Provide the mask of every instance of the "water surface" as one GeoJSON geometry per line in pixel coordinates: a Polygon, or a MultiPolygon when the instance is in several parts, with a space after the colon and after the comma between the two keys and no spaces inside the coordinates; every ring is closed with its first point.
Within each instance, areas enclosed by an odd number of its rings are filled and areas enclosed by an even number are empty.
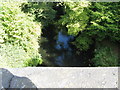
{"type": "Polygon", "coordinates": [[[40,50],[41,55],[42,53],[42,57],[43,59],[45,64],[47,64],[47,66],[85,66],[85,62],[83,58],[85,58],[81,55],[77,55],[74,48],[70,43],[74,40],[74,37],[66,34],[64,31],[65,30],[60,30],[57,32],[54,31],[56,30],[50,30],[48,33],[48,30],[44,30],[41,38],[40,47],[41,45],[40,50]]]}

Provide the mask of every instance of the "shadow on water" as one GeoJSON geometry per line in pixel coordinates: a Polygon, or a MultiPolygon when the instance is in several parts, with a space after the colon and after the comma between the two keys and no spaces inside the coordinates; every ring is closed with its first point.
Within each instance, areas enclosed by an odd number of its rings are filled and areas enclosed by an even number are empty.
{"type": "Polygon", "coordinates": [[[40,48],[40,52],[44,61],[43,64],[43,65],[50,66],[64,66],[62,67],[67,66],[87,66],[85,61],[83,55],[80,55],[76,54],[75,48],[70,44],[74,39],[74,37],[70,35],[67,35],[66,30],[59,30],[59,31],[54,28],[54,26],[51,26],[49,27],[44,30],[43,31],[42,38],[41,36],[40,48]]]}

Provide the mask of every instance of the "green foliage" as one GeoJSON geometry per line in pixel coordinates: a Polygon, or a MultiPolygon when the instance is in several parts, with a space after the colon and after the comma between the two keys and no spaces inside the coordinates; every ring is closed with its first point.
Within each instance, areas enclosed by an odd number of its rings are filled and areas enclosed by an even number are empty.
{"type": "Polygon", "coordinates": [[[101,47],[95,50],[95,57],[91,60],[94,62],[94,66],[105,66],[103,67],[110,66],[118,66],[118,56],[113,52],[111,48],[105,47],[101,47]]]}
{"type": "Polygon", "coordinates": [[[50,2],[52,3],[48,2],[30,2],[28,3],[21,4],[23,5],[21,6],[23,11],[26,13],[28,13],[30,15],[34,16],[35,20],[37,20],[37,21],[42,23],[43,26],[47,26],[48,24],[53,23],[54,17],[55,19],[56,11],[53,9],[54,3],[50,2]]]}
{"type": "Polygon", "coordinates": [[[91,40],[88,36],[84,36],[80,35],[81,36],[77,37],[75,42],[72,43],[75,45],[77,45],[75,46],[81,50],[88,50],[89,47],[90,49],[89,44],[90,46],[93,42],[93,40],[91,40]]]}
{"type": "Polygon", "coordinates": [[[0,50],[0,67],[3,67],[1,68],[6,67],[4,68],[9,67],[24,67],[25,66],[24,63],[25,65],[25,60],[29,59],[29,57],[23,49],[24,48],[16,46],[10,45],[5,45],[1,47],[0,50]]]}
{"type": "MultiPolygon", "coordinates": [[[[59,22],[68,29],[68,34],[73,35],[76,37],[74,42],[72,43],[80,50],[86,50],[90,49],[90,45],[92,44],[96,44],[96,42],[102,42],[102,40],[106,39],[108,40],[120,42],[120,34],[119,36],[120,31],[120,27],[118,24],[119,21],[120,23],[120,9],[117,8],[120,8],[120,2],[99,2],[95,3],[95,2],[90,3],[86,2],[75,3],[71,2],[73,3],[65,3],[63,4],[65,8],[65,15],[61,16],[61,20],[59,22]]],[[[96,49],[95,54],[95,56],[92,61],[93,61],[95,66],[118,66],[118,58],[113,52],[110,48],[106,47],[102,47],[98,49],[96,49]]]]}
{"type": "Polygon", "coordinates": [[[77,48],[79,48],[81,50],[85,50],[89,49],[89,45],[93,43],[92,41],[101,41],[106,38],[110,38],[113,41],[120,41],[120,34],[119,36],[120,31],[120,27],[118,26],[118,22],[120,22],[120,10],[117,8],[120,8],[120,2],[112,3],[114,2],[99,2],[97,3],[93,2],[94,3],[83,2],[77,3],[79,2],[75,3],[66,3],[64,4],[65,8],[65,15],[63,15],[61,20],[60,21],[62,25],[67,27],[68,31],[69,34],[71,35],[78,36],[73,44],[75,44],[77,48]]]}
{"type": "Polygon", "coordinates": [[[37,57],[33,58],[34,57],[28,54],[30,53],[25,52],[25,51],[21,46],[13,45],[15,46],[8,44],[3,45],[0,49],[0,63],[1,61],[0,66],[1,68],[5,67],[3,68],[15,67],[19,67],[32,66],[36,66],[37,64],[41,64],[42,62],[40,61],[43,61],[39,59],[42,57],[36,58],[37,57]],[[31,63],[33,64],[28,64],[31,63]]]}
{"type": "Polygon", "coordinates": [[[86,14],[86,12],[84,12],[84,8],[88,6],[90,4],[87,2],[73,2],[75,3],[71,2],[73,3],[69,2],[70,3],[66,2],[63,4],[65,8],[65,15],[63,15],[61,20],[59,21],[61,24],[66,26],[68,30],[68,32],[70,35],[74,35],[74,36],[78,34],[80,31],[84,30],[84,29],[87,24],[86,21],[87,23],[88,17],[86,14]]]}
{"type": "MultiPolygon", "coordinates": [[[[10,2],[1,2],[2,6],[2,9],[0,9],[0,23],[1,21],[0,28],[1,26],[0,35],[0,44],[3,46],[5,47],[1,48],[5,55],[5,50],[9,47],[4,45],[8,44],[12,45],[10,49],[12,51],[10,52],[6,51],[6,53],[10,53],[8,54],[12,55],[12,52],[16,51],[15,52],[12,57],[8,56],[5,57],[5,61],[11,61],[13,60],[13,64],[12,61],[11,64],[7,66],[11,66],[16,67],[14,60],[12,59],[14,59],[18,61],[22,60],[21,62],[25,60],[27,57],[27,56],[30,57],[33,62],[39,61],[40,61],[41,64],[41,58],[38,59],[39,56],[40,58],[40,54],[38,52],[39,45],[38,44],[38,37],[40,36],[41,30],[40,25],[41,27],[41,25],[35,22],[33,22],[34,18],[32,17],[30,17],[22,12],[19,6],[21,5],[21,3],[15,2],[16,3],[10,2]],[[20,54],[22,53],[22,51],[25,55],[20,54]],[[24,57],[25,59],[23,59],[23,55],[24,57]],[[35,57],[36,57],[38,58],[35,59],[35,57]],[[15,50],[16,49],[18,50],[15,51],[15,50]],[[16,54],[17,52],[18,54],[18,55],[16,54]],[[20,55],[19,56],[19,57],[16,56],[20,55]],[[13,47],[15,46],[15,48],[13,47]],[[20,53],[19,52],[20,49],[20,53]],[[34,61],[33,60],[34,57],[34,61]],[[16,48],[17,47],[19,48],[16,48]],[[26,58],[25,56],[26,55],[26,58]]],[[[21,66],[23,66],[23,64],[20,65],[21,66]]],[[[38,62],[35,64],[40,63],[38,62]]],[[[4,61],[4,59],[1,60],[4,61]]],[[[2,52],[1,55],[2,57],[2,52]]],[[[26,61],[28,61],[27,59],[26,61]]],[[[18,66],[19,67],[19,64],[18,66]]]]}
{"type": "Polygon", "coordinates": [[[86,29],[89,33],[87,34],[91,37],[92,35],[95,39],[96,38],[97,41],[100,41],[106,38],[107,37],[111,39],[112,40],[120,41],[120,35],[119,37],[120,29],[118,25],[119,20],[120,22],[119,13],[120,15],[119,9],[116,8],[120,8],[120,6],[118,2],[114,3],[110,2],[106,3],[108,2],[102,2],[100,3],[92,3],[91,6],[90,6],[88,11],[89,15],[90,18],[89,23],[86,29]]]}
{"type": "MultiPolygon", "coordinates": [[[[0,62],[1,60],[0,66],[17,67],[32,66],[36,66],[42,62],[40,54],[38,52],[39,45],[38,44],[38,37],[40,36],[41,32],[41,27],[43,26],[47,27],[48,25],[53,24],[60,26],[65,26],[68,30],[68,34],[72,35],[76,37],[74,42],[72,43],[80,50],[87,50],[89,49],[91,44],[95,42],[100,42],[105,39],[107,38],[108,40],[120,42],[120,26],[118,26],[118,22],[120,22],[120,8],[120,2],[112,3],[113,2],[108,2],[90,3],[86,1],[82,2],[67,2],[61,3],[55,4],[57,3],[39,2],[29,2],[22,3],[18,2],[12,3],[14,2],[0,2],[1,6],[2,4],[2,9],[0,6],[0,47],[0,62]],[[58,16],[62,15],[59,21],[57,20],[57,16],[60,17],[58,16]],[[57,5],[60,4],[59,8],[64,9],[59,11],[57,5]],[[38,21],[40,23],[38,23],[34,21],[38,21]],[[56,14],[60,14],[60,15],[56,15],[56,14]],[[59,12],[62,11],[62,13],[59,12]]],[[[118,62],[117,63],[117,58],[114,54],[110,48],[106,48],[101,47],[101,49],[97,48],[95,52],[95,56],[93,59],[95,66],[116,66],[118,62]]]]}

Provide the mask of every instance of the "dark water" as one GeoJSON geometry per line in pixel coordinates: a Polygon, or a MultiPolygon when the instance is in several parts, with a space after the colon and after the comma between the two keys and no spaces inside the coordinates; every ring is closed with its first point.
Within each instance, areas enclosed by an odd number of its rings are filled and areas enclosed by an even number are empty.
{"type": "Polygon", "coordinates": [[[44,64],[48,66],[86,66],[84,59],[85,58],[81,55],[76,54],[76,50],[74,48],[70,43],[74,40],[74,37],[66,34],[65,31],[66,30],[60,30],[56,32],[55,31],[57,30],[54,30],[50,29],[52,30],[47,31],[49,30],[44,30],[41,38],[40,47],[40,52],[44,61],[44,64]]]}

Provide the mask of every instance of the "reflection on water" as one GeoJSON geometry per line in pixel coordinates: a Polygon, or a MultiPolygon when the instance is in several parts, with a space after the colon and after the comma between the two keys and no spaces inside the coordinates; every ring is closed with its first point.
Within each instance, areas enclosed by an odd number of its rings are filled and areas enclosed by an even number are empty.
{"type": "Polygon", "coordinates": [[[73,48],[71,47],[70,43],[74,38],[73,36],[67,35],[64,33],[63,34],[63,30],[59,31],[56,33],[55,34],[54,30],[49,31],[49,33],[46,29],[46,31],[44,30],[41,41],[40,46],[40,52],[42,55],[43,59],[48,66],[84,66],[82,56],[78,56],[75,52],[73,48]]]}
{"type": "Polygon", "coordinates": [[[73,39],[73,36],[64,35],[61,30],[60,32],[59,30],[57,41],[56,39],[55,49],[63,51],[60,55],[55,58],[55,63],[59,65],[60,66],[64,65],[64,61],[62,60],[68,59],[68,57],[72,56],[72,50],[70,46],[69,45],[69,41],[73,39]]]}
{"type": "Polygon", "coordinates": [[[65,49],[66,50],[71,51],[71,49],[68,43],[70,40],[74,39],[74,37],[72,36],[65,35],[60,31],[59,30],[58,37],[56,43],[56,44],[55,48],[59,50],[65,49]]]}

